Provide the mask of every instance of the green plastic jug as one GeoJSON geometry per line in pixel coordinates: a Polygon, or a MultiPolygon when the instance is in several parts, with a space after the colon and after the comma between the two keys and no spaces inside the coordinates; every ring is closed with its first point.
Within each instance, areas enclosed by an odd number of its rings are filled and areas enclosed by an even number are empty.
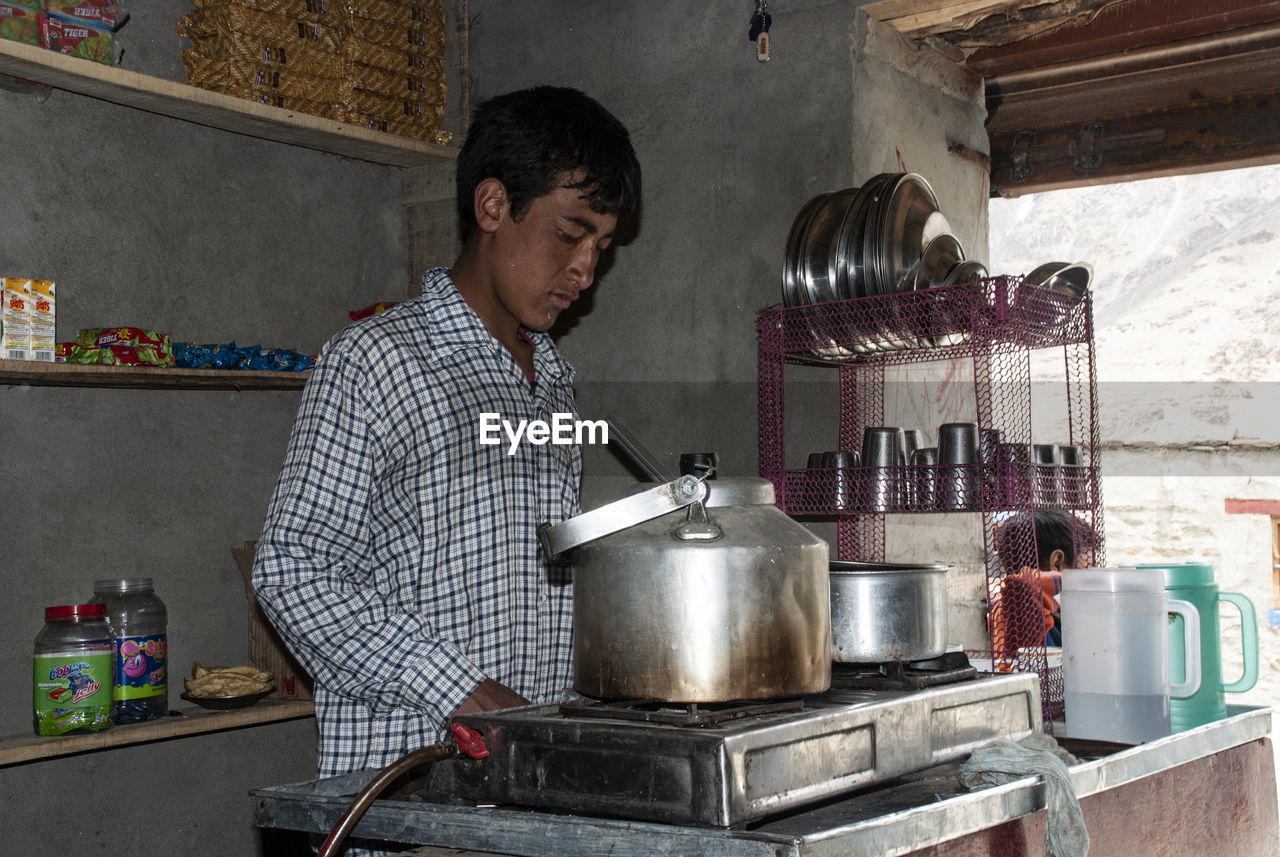
{"type": "MultiPolygon", "coordinates": [[[[1189,601],[1199,610],[1201,627],[1201,681],[1199,691],[1186,699],[1171,699],[1171,726],[1174,733],[1221,719],[1226,715],[1224,692],[1240,693],[1253,689],[1258,677],[1258,636],[1256,614],[1252,602],[1243,594],[1219,591],[1212,566],[1200,563],[1162,564],[1154,563],[1136,567],[1163,570],[1169,597],[1189,601]],[[1241,613],[1243,672],[1238,681],[1223,683],[1219,605],[1222,601],[1231,604],[1241,613]]],[[[1182,643],[1183,637],[1182,618],[1171,613],[1169,624],[1170,680],[1177,682],[1185,671],[1182,643]]]]}

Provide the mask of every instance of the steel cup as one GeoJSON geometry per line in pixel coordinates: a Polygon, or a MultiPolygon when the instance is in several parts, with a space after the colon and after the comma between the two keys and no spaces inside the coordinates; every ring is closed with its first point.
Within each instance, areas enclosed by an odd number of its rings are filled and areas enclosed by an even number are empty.
{"type": "Polygon", "coordinates": [[[939,427],[938,438],[938,460],[937,508],[946,511],[970,511],[979,508],[979,484],[977,477],[980,443],[977,423],[948,423],[939,427]]]}
{"type": "Polygon", "coordinates": [[[937,508],[937,499],[938,451],[936,447],[923,447],[915,450],[911,455],[910,500],[910,508],[920,511],[928,511],[937,508]]]}
{"type": "Polygon", "coordinates": [[[903,429],[904,442],[903,453],[903,464],[910,464],[914,453],[918,449],[925,446],[925,442],[923,432],[919,429],[903,429]]]}
{"type": "Polygon", "coordinates": [[[1060,447],[1056,444],[1034,444],[1032,449],[1035,478],[1035,492],[1037,505],[1057,505],[1060,501],[1060,447]]]}
{"type": "Polygon", "coordinates": [[[901,427],[867,427],[864,432],[861,459],[865,477],[867,506],[870,511],[880,512],[897,511],[902,507],[902,484],[901,475],[904,462],[904,436],[901,427]]]}
{"type": "Polygon", "coordinates": [[[809,454],[807,461],[807,468],[800,482],[797,496],[801,498],[800,505],[807,511],[818,513],[834,507],[835,501],[834,473],[826,468],[825,459],[827,452],[814,452],[809,454]]]}
{"type": "Polygon", "coordinates": [[[996,459],[997,449],[1002,442],[1003,437],[1000,429],[988,428],[981,428],[979,432],[979,442],[980,480],[982,496],[989,499],[988,504],[995,504],[997,499],[996,482],[996,459]]]}
{"type": "Polygon", "coordinates": [[[1082,508],[1088,506],[1088,494],[1086,468],[1082,466],[1082,448],[1078,445],[1059,445],[1060,482],[1061,502],[1069,508],[1082,508]]]}
{"type": "Polygon", "coordinates": [[[1026,443],[1000,443],[996,449],[996,498],[998,506],[1006,508],[1023,508],[1029,504],[1032,496],[1033,472],[1031,445],[1026,443]]]}
{"type": "Polygon", "coordinates": [[[852,507],[854,500],[854,473],[852,469],[859,466],[859,453],[852,451],[830,451],[822,454],[822,466],[825,470],[831,486],[831,506],[836,511],[843,511],[852,507]]]}

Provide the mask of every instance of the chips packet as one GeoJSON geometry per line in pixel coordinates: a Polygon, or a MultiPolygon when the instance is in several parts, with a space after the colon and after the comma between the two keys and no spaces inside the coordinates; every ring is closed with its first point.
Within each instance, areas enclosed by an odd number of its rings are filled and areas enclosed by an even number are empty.
{"type": "Polygon", "coordinates": [[[67,18],[51,13],[42,13],[39,18],[41,37],[44,47],[72,56],[111,65],[115,63],[115,42],[111,31],[93,26],[83,21],[67,18]]]}
{"type": "Polygon", "coordinates": [[[353,322],[379,313],[396,305],[398,301],[381,301],[367,306],[357,310],[352,310],[348,312],[349,317],[353,322]]]}
{"type": "Polygon", "coordinates": [[[134,327],[111,327],[79,330],[72,343],[64,343],[57,349],[67,363],[144,366],[174,366],[174,356],[172,343],[168,335],[134,327]]]}
{"type": "Polygon", "coordinates": [[[26,3],[15,0],[3,0],[0,4],[0,38],[32,45],[39,45],[39,22],[40,2],[26,3]]]}
{"type": "Polygon", "coordinates": [[[128,15],[121,10],[116,0],[43,0],[44,10],[65,19],[74,19],[91,25],[102,30],[113,31],[123,25],[128,15]]]}

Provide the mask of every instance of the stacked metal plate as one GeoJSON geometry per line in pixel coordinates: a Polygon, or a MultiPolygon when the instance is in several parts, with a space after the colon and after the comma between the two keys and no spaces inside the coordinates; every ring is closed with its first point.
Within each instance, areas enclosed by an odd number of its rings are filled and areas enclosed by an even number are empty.
{"type": "Polygon", "coordinates": [[[914,173],[879,174],[860,187],[821,194],[808,201],[794,219],[787,239],[783,275],[783,297],[786,307],[913,291],[987,276],[980,263],[965,260],[964,252],[926,179],[914,173]]]}

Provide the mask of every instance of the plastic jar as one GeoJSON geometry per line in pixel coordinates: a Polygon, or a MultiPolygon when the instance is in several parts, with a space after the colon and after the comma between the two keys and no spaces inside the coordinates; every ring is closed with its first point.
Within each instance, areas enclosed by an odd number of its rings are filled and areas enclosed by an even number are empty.
{"type": "Polygon", "coordinates": [[[167,614],[163,601],[154,593],[152,578],[96,580],[92,602],[104,604],[114,651],[114,674],[113,717],[116,724],[141,722],[164,716],[168,713],[167,658],[167,614]]]}
{"type": "Polygon", "coordinates": [[[47,736],[100,731],[110,728],[113,722],[112,703],[113,647],[104,604],[54,605],[45,609],[45,625],[35,639],[33,663],[33,724],[36,735],[47,736]]]}

